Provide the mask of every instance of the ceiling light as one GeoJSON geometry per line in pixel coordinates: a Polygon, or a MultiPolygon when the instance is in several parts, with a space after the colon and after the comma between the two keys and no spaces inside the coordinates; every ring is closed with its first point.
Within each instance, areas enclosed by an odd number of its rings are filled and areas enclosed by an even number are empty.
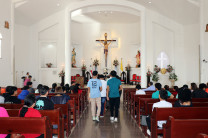
{"type": "Polygon", "coordinates": [[[60,6],[59,2],[57,5],[58,6],[60,6]]]}
{"type": "Polygon", "coordinates": [[[150,1],[147,3],[151,4],[153,2],[150,1]]]}

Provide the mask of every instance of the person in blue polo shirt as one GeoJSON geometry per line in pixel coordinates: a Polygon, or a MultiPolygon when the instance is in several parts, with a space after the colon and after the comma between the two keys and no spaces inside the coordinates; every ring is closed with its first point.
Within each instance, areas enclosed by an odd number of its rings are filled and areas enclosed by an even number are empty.
{"type": "Polygon", "coordinates": [[[110,120],[116,122],[118,121],[118,111],[120,103],[120,95],[119,91],[122,90],[122,85],[120,80],[116,78],[117,73],[115,72],[117,71],[111,71],[110,76],[112,77],[109,81],[108,79],[107,86],[107,100],[111,101],[110,102],[110,109],[111,115],[110,120]],[[115,117],[114,114],[114,109],[115,111],[115,117]]]}
{"type": "MultiPolygon", "coordinates": [[[[159,99],[159,91],[161,90],[162,86],[160,83],[156,83],[155,86],[157,91],[152,94],[152,99],[159,99]]],[[[168,97],[172,99],[173,98],[175,97],[168,91],[167,90],[168,94],[168,97]]]]}
{"type": "Polygon", "coordinates": [[[89,100],[91,101],[91,108],[93,119],[93,121],[95,121],[99,122],[99,118],[101,110],[101,98],[102,84],[100,80],[98,78],[97,80],[98,74],[98,72],[97,71],[93,71],[93,75],[92,79],[89,80],[87,85],[88,89],[89,96],[88,99],[89,100]],[[97,106],[97,114],[96,111],[96,104],[97,106]]]}

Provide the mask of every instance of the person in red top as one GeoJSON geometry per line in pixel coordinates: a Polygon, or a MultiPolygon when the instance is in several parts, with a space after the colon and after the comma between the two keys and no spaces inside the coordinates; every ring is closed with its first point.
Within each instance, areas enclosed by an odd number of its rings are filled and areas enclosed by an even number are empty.
{"type": "MultiPolygon", "coordinates": [[[[29,96],[28,94],[24,100],[24,106],[20,109],[19,113],[19,117],[42,117],[39,111],[35,109],[34,110],[35,104],[36,103],[35,96],[33,94],[29,94],[29,96]]],[[[26,138],[44,138],[44,135],[38,134],[21,134],[26,138]]]]}

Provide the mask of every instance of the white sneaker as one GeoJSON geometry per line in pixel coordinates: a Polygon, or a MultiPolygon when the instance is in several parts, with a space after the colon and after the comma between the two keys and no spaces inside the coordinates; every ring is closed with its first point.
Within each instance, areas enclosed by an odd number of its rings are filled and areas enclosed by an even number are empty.
{"type": "Polygon", "coordinates": [[[97,115],[96,120],[98,123],[99,121],[99,117],[97,115]]]}
{"type": "Polygon", "coordinates": [[[151,133],[149,129],[147,129],[147,133],[150,137],[151,135],[151,133]]]}
{"type": "Polygon", "coordinates": [[[96,121],[96,117],[94,115],[93,117],[93,121],[96,121]]]}
{"type": "Polygon", "coordinates": [[[110,117],[110,120],[113,121],[114,121],[114,117],[110,117]]]}
{"type": "Polygon", "coordinates": [[[115,117],[114,122],[118,122],[118,118],[116,118],[115,117]]]}
{"type": "Polygon", "coordinates": [[[100,116],[100,118],[104,118],[104,116],[100,116]]]}

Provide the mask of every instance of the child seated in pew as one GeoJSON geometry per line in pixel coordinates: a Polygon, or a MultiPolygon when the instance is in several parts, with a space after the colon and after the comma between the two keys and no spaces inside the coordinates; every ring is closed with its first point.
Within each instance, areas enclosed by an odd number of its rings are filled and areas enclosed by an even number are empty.
{"type": "Polygon", "coordinates": [[[4,98],[5,98],[5,102],[4,103],[20,104],[21,104],[21,100],[17,98],[17,87],[13,86],[8,86],[7,88],[7,92],[3,94],[4,98]]]}
{"type": "Polygon", "coordinates": [[[42,86],[43,87],[42,83],[41,85],[40,83],[37,87],[36,91],[34,92],[36,93],[40,93],[39,90],[42,86]]]}
{"type": "MultiPolygon", "coordinates": [[[[41,117],[41,115],[39,111],[35,109],[34,110],[35,104],[36,103],[35,96],[32,94],[30,94],[26,96],[24,100],[24,104],[22,108],[20,109],[19,113],[19,117],[41,117]]],[[[38,134],[21,134],[26,138],[44,138],[44,135],[38,134]]]]}
{"type": "Polygon", "coordinates": [[[36,107],[35,108],[39,110],[53,110],[54,108],[54,103],[48,98],[47,98],[49,91],[49,87],[48,86],[44,86],[39,90],[40,92],[40,96],[41,97],[37,98],[36,107]]]}
{"type": "Polygon", "coordinates": [[[178,86],[174,86],[173,89],[172,95],[173,93],[173,95],[177,95],[179,91],[179,90],[178,86]]]}
{"type": "MultiPolygon", "coordinates": [[[[157,91],[152,94],[152,99],[159,99],[159,91],[161,90],[162,86],[160,83],[156,83],[155,86],[157,91]]],[[[168,95],[168,99],[169,98],[173,99],[175,97],[168,91],[167,90],[168,95]]]]}
{"type": "Polygon", "coordinates": [[[179,97],[178,95],[179,100],[174,103],[174,107],[192,107],[191,96],[191,90],[187,89],[183,89],[185,90],[181,90],[179,93],[179,97]]]}
{"type": "Polygon", "coordinates": [[[22,100],[26,99],[25,98],[29,93],[29,87],[28,86],[24,86],[22,92],[18,95],[18,99],[22,100]]]}
{"type": "Polygon", "coordinates": [[[141,88],[141,86],[142,85],[138,84],[136,86],[136,95],[145,95],[146,94],[145,91],[144,92],[141,88]]]}
{"type": "Polygon", "coordinates": [[[29,92],[31,93],[35,93],[35,89],[33,87],[32,89],[32,84],[34,83],[30,82],[27,82],[27,86],[29,87],[29,92]]]}
{"type": "Polygon", "coordinates": [[[81,87],[80,84],[75,84],[71,91],[72,94],[78,94],[76,93],[81,94],[82,92],[83,91],[79,88],[81,87]]]}
{"type": "MultiPolygon", "coordinates": [[[[9,117],[9,116],[5,108],[4,107],[0,107],[0,117],[9,117]]],[[[7,134],[0,134],[0,138],[3,138],[7,137],[7,134]]]]}
{"type": "MultiPolygon", "coordinates": [[[[152,108],[152,112],[153,111],[155,107],[161,108],[165,108],[172,107],[172,104],[171,103],[166,101],[168,98],[168,92],[165,90],[160,90],[159,92],[159,96],[160,102],[154,103],[152,108]]],[[[148,128],[147,130],[147,134],[150,135],[151,125],[151,118],[149,117],[147,117],[146,120],[148,128]]],[[[158,126],[158,127],[162,128],[162,126],[165,122],[166,124],[166,121],[159,121],[157,122],[158,126]]]]}
{"type": "Polygon", "coordinates": [[[54,83],[52,84],[52,88],[49,93],[55,93],[55,92],[57,85],[58,84],[54,83]]]}
{"type": "Polygon", "coordinates": [[[55,91],[57,94],[56,96],[51,97],[51,101],[55,104],[65,104],[69,101],[67,100],[70,100],[70,96],[65,94],[66,90],[65,93],[62,88],[63,87],[58,86],[55,91]]]}

